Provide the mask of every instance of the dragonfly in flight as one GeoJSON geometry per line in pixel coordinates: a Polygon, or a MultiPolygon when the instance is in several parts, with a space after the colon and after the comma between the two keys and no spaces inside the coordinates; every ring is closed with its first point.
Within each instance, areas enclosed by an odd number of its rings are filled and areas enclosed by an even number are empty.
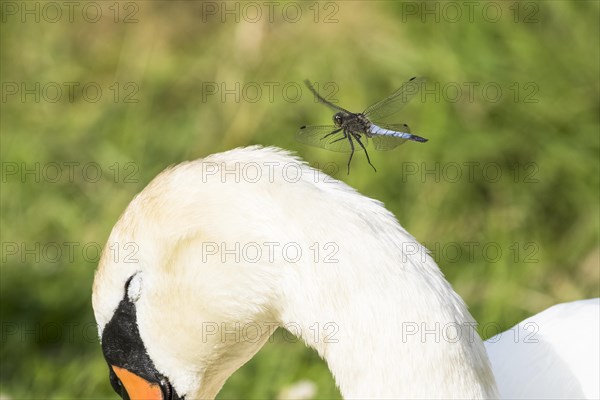
{"type": "Polygon", "coordinates": [[[391,150],[409,140],[419,142],[427,142],[428,139],[412,134],[407,124],[392,124],[384,122],[391,116],[397,113],[418,91],[425,79],[413,77],[388,97],[368,107],[361,113],[353,113],[328,101],[319,94],[307,79],[305,83],[318,100],[335,111],[333,118],[334,125],[302,126],[295,136],[297,140],[302,143],[338,152],[350,152],[348,163],[348,175],[350,170],[350,164],[355,151],[364,150],[369,164],[376,171],[370,160],[366,147],[369,141],[373,142],[374,148],[379,151],[391,150]]]}

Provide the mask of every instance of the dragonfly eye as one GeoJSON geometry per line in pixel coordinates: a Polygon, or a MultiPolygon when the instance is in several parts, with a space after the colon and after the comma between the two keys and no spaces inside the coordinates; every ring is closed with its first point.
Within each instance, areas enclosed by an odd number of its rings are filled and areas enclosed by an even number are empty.
{"type": "Polygon", "coordinates": [[[341,113],[336,113],[333,118],[334,122],[337,126],[341,126],[342,124],[343,118],[341,113]]]}

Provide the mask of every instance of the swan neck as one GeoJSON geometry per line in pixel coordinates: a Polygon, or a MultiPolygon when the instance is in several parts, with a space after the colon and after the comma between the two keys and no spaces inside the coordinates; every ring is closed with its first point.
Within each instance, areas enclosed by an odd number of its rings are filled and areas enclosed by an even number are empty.
{"type": "Polygon", "coordinates": [[[296,288],[286,300],[287,307],[284,311],[284,327],[297,334],[325,360],[344,398],[446,398],[451,397],[474,398],[497,398],[495,383],[483,344],[476,331],[476,325],[462,301],[445,280],[432,259],[427,255],[424,262],[415,261],[402,265],[384,265],[378,270],[365,270],[340,264],[317,269],[298,276],[289,284],[296,288]]]}

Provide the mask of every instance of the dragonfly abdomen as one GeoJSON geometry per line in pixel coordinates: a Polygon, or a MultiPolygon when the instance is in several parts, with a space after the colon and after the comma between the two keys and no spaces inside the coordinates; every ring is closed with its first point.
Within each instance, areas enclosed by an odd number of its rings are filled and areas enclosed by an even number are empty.
{"type": "Polygon", "coordinates": [[[369,131],[372,135],[379,135],[396,137],[404,139],[410,139],[413,135],[409,133],[402,132],[386,129],[378,126],[374,124],[371,124],[369,131]]]}

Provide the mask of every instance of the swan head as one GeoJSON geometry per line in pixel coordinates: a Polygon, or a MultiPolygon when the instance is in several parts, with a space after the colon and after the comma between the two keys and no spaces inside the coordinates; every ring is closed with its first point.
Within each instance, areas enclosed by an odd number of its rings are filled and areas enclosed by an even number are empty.
{"type": "MultiPolygon", "coordinates": [[[[252,357],[267,340],[279,324],[274,322],[276,313],[267,309],[267,301],[254,287],[246,292],[238,287],[233,297],[231,293],[237,283],[209,273],[195,272],[193,278],[180,271],[170,274],[163,270],[159,276],[147,271],[136,271],[122,284],[122,296],[111,316],[101,329],[101,340],[102,350],[109,368],[109,376],[112,387],[124,399],[176,400],[186,398],[214,398],[228,377],[252,357]],[[205,284],[199,284],[195,279],[197,273],[205,279],[205,284]]],[[[103,285],[103,276],[97,278],[97,285],[103,285]]],[[[97,293],[102,293],[102,289],[96,286],[97,293]]]]}
{"type": "Polygon", "coordinates": [[[405,323],[470,325],[473,321],[461,299],[451,288],[430,256],[382,205],[300,162],[294,157],[279,149],[253,147],[233,150],[170,168],[159,175],[131,202],[111,232],[95,276],[92,300],[103,351],[115,390],[125,398],[155,399],[214,398],[229,376],[255,355],[278,327],[294,327],[293,332],[325,359],[343,396],[355,398],[442,397],[486,397],[496,391],[481,339],[448,343],[425,343],[416,337],[408,343],[398,339],[405,323]]]}
{"type": "MultiPolygon", "coordinates": [[[[279,300],[284,259],[265,263],[246,263],[234,254],[236,244],[271,242],[280,233],[272,227],[280,225],[285,216],[277,215],[268,192],[273,188],[272,176],[264,175],[259,183],[253,180],[238,182],[233,174],[225,175],[235,182],[224,182],[221,175],[213,173],[225,164],[231,165],[241,162],[283,166],[295,164],[302,168],[307,168],[282,150],[255,148],[235,150],[193,162],[183,163],[160,174],[131,202],[111,232],[95,276],[92,300],[104,356],[108,364],[112,387],[122,396],[147,399],[214,398],[228,377],[251,358],[265,343],[280,324],[279,300]]],[[[289,203],[294,205],[301,197],[289,203]]]]}

